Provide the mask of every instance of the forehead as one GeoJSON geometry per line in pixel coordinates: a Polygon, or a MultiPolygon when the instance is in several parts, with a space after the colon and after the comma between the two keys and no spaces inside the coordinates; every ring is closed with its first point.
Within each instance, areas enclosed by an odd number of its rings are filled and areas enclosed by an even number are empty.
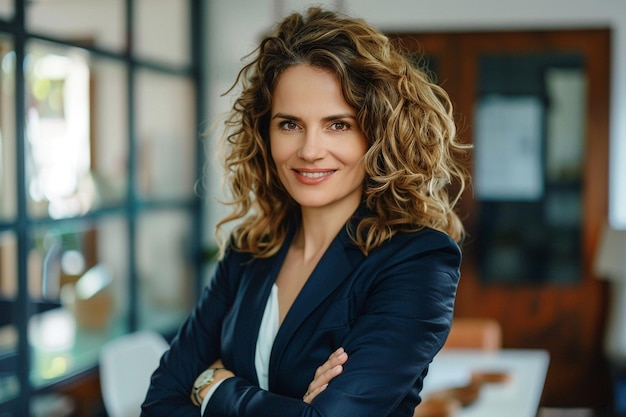
{"type": "Polygon", "coordinates": [[[339,79],[332,71],[304,64],[298,64],[289,67],[282,72],[277,79],[272,98],[272,108],[279,107],[286,105],[291,106],[306,107],[307,105],[322,104],[332,107],[334,106],[341,107],[344,111],[351,108],[344,99],[339,79]]]}

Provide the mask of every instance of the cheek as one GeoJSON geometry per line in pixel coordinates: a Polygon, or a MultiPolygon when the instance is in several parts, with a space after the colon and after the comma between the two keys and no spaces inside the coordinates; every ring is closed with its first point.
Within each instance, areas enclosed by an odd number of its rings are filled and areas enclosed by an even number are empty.
{"type": "Polygon", "coordinates": [[[273,136],[270,132],[268,141],[269,145],[270,156],[273,158],[273,154],[274,155],[276,150],[275,147],[275,140],[271,138],[273,137],[273,136]]]}
{"type": "Polygon", "coordinates": [[[285,164],[288,159],[288,154],[286,153],[284,148],[278,146],[274,146],[271,142],[270,147],[270,157],[273,162],[274,168],[278,176],[278,180],[279,180],[281,184],[285,185],[285,179],[286,175],[285,171],[286,169],[285,164]]]}
{"type": "Polygon", "coordinates": [[[278,142],[276,140],[272,140],[270,134],[270,151],[272,160],[273,160],[275,165],[277,166],[282,162],[285,160],[285,151],[284,146],[278,146],[276,142],[278,142]]]}
{"type": "Polygon", "coordinates": [[[355,144],[353,143],[350,147],[344,150],[343,155],[344,161],[348,164],[356,167],[360,169],[364,170],[365,164],[365,155],[367,150],[365,146],[361,143],[355,144]]]}

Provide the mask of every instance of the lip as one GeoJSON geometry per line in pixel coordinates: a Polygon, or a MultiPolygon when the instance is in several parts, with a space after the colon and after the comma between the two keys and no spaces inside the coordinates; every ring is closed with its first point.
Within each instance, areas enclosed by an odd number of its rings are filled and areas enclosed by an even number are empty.
{"type": "Polygon", "coordinates": [[[315,185],[323,182],[331,178],[336,170],[323,170],[301,169],[293,169],[296,178],[300,183],[308,185],[315,185]]]}

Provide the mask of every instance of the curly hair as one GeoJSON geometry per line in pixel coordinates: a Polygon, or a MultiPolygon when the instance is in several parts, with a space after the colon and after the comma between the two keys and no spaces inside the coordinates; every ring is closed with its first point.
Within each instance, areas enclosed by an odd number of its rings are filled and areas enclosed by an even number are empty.
{"type": "Polygon", "coordinates": [[[304,15],[295,13],[285,18],[261,42],[257,49],[250,55],[251,61],[242,68],[230,90],[240,85],[241,91],[226,119],[224,141],[226,178],[231,197],[232,212],[218,223],[216,234],[219,243],[220,232],[225,223],[239,221],[231,234],[231,243],[239,250],[249,252],[258,257],[269,257],[277,252],[291,227],[299,220],[299,207],[281,184],[269,150],[269,123],[273,90],[280,75],[289,65],[304,64],[331,71],[338,77],[344,98],[357,112],[357,120],[369,146],[365,156],[365,172],[363,203],[367,208],[366,214],[358,219],[350,234],[356,245],[366,254],[400,231],[415,231],[425,227],[438,229],[459,242],[464,234],[463,226],[454,208],[464,189],[469,176],[460,159],[470,147],[457,141],[451,102],[446,92],[430,80],[426,72],[414,66],[408,56],[382,33],[362,20],[312,6],[304,15]],[[448,190],[453,182],[456,186],[454,195],[450,196],[448,190]]]}

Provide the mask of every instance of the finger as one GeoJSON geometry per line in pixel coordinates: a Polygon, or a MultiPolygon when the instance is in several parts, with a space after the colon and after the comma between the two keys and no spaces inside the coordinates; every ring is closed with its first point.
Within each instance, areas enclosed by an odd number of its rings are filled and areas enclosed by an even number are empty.
{"type": "Polygon", "coordinates": [[[309,394],[318,392],[319,389],[328,385],[332,379],[342,373],[343,369],[343,365],[336,365],[336,366],[321,373],[315,376],[314,380],[310,383],[307,391],[309,394]]]}
{"type": "Polygon", "coordinates": [[[310,382],[316,387],[330,382],[331,379],[338,375],[342,371],[343,365],[347,359],[347,355],[344,353],[343,355],[333,360],[329,360],[322,366],[321,366],[316,370],[313,381],[310,382]]]}
{"type": "Polygon", "coordinates": [[[316,377],[324,373],[338,365],[343,365],[347,360],[347,355],[344,350],[341,346],[339,349],[332,353],[324,364],[317,368],[316,373],[316,377]]]}
{"type": "Polygon", "coordinates": [[[309,404],[311,403],[316,396],[322,392],[327,388],[328,384],[325,384],[309,392],[305,393],[304,398],[303,396],[303,401],[309,404]]]}
{"type": "Polygon", "coordinates": [[[336,359],[337,363],[342,365],[346,362],[348,357],[347,353],[342,349],[344,348],[340,348],[333,354],[335,355],[334,359],[336,359]]]}
{"type": "Polygon", "coordinates": [[[317,369],[314,378],[312,382],[316,387],[331,382],[329,381],[343,371],[341,366],[345,364],[348,358],[347,353],[342,349],[344,348],[340,348],[328,357],[330,358],[321,366],[317,369]]]}
{"type": "Polygon", "coordinates": [[[348,358],[347,353],[340,347],[330,355],[326,362],[316,369],[313,381],[309,385],[304,397],[309,400],[313,400],[309,397],[314,394],[313,398],[330,383],[330,381],[343,371],[343,364],[345,364],[348,358]]]}

